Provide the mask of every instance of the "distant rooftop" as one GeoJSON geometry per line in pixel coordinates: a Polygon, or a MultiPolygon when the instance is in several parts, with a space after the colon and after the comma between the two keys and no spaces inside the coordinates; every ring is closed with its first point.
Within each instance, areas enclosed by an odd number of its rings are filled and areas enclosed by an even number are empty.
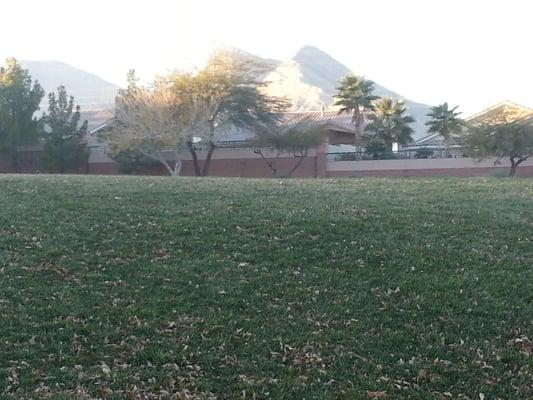
{"type": "Polygon", "coordinates": [[[515,115],[519,117],[533,115],[533,109],[524,106],[510,101],[503,101],[485,109],[465,119],[468,122],[480,122],[492,115],[506,113],[515,115]]]}
{"type": "MultiPolygon", "coordinates": [[[[481,124],[496,118],[501,115],[508,115],[520,119],[525,118],[533,121],[533,109],[524,106],[510,101],[503,101],[487,108],[466,118],[465,121],[471,124],[481,124]]],[[[416,145],[422,145],[440,137],[440,133],[433,133],[416,141],[416,145]]]]}

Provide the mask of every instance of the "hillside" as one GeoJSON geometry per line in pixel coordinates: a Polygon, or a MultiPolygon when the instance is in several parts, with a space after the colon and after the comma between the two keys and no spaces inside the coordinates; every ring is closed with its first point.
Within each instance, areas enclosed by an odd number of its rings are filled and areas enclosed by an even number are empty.
{"type": "MultiPolygon", "coordinates": [[[[322,51],[312,46],[303,46],[292,59],[281,63],[266,77],[267,81],[271,82],[268,88],[268,92],[274,95],[283,96],[292,99],[294,111],[316,111],[324,107],[330,107],[333,102],[333,97],[336,92],[336,88],[340,79],[350,72],[349,68],[322,51]]],[[[418,122],[412,125],[415,130],[414,138],[418,139],[426,135],[425,123],[430,106],[414,102],[395,92],[376,83],[375,88],[375,93],[380,96],[387,96],[396,99],[403,99],[409,112],[418,122]]],[[[367,78],[372,79],[371,75],[367,78]]]]}
{"type": "MultiPolygon", "coordinates": [[[[97,76],[64,63],[55,61],[21,61],[22,66],[28,69],[33,78],[38,80],[47,93],[57,90],[57,86],[64,85],[70,95],[74,96],[76,101],[84,111],[95,110],[105,110],[113,107],[115,97],[119,87],[102,79],[97,76]]],[[[47,108],[47,95],[43,101],[43,107],[47,108]]]]}
{"type": "MultiPolygon", "coordinates": [[[[350,72],[349,68],[326,53],[312,46],[303,46],[291,60],[282,62],[270,59],[261,59],[257,56],[229,46],[222,49],[230,52],[239,57],[255,60],[262,60],[274,66],[274,70],[263,78],[270,83],[267,90],[270,94],[286,97],[292,100],[293,111],[317,111],[325,107],[331,107],[338,82],[343,77],[350,72]]],[[[73,95],[84,111],[93,111],[110,110],[113,106],[118,87],[92,74],[64,63],[52,61],[22,61],[23,66],[29,69],[33,77],[38,80],[47,92],[56,90],[59,85],[65,85],[69,93],[73,95]]],[[[409,112],[417,121],[413,126],[415,130],[414,138],[418,139],[426,135],[426,128],[424,123],[427,119],[428,105],[417,103],[406,99],[401,95],[376,83],[376,93],[381,96],[388,96],[398,99],[404,99],[409,112]]],[[[93,126],[97,125],[97,121],[92,121],[93,112],[86,114],[93,126]]],[[[43,109],[46,109],[46,98],[43,102],[43,109]]]]}
{"type": "Polygon", "coordinates": [[[311,180],[74,176],[4,176],[0,176],[0,397],[5,400],[26,399],[144,399],[148,400],[267,399],[531,399],[531,318],[533,314],[531,250],[532,184],[527,179],[345,179],[311,180]]]}

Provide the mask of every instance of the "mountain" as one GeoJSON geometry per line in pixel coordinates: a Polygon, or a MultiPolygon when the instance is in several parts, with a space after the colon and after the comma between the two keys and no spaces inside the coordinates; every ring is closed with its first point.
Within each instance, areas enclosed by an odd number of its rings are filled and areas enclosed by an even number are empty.
{"type": "MultiPolygon", "coordinates": [[[[339,80],[350,72],[349,68],[319,49],[311,46],[305,46],[299,50],[293,58],[284,62],[271,59],[263,59],[234,47],[226,46],[220,49],[242,59],[266,62],[274,69],[263,78],[269,83],[266,89],[269,94],[286,97],[292,101],[293,111],[320,111],[324,108],[334,111],[333,100],[339,80]]],[[[109,119],[119,87],[94,75],[61,62],[51,61],[21,61],[22,66],[29,70],[33,78],[39,81],[47,93],[54,91],[61,85],[65,86],[69,94],[74,96],[77,104],[81,106],[83,117],[89,120],[90,127],[94,127],[109,119]]],[[[426,136],[425,123],[430,106],[408,100],[399,94],[376,83],[375,94],[404,100],[408,111],[417,121],[413,126],[416,133],[412,136],[416,139],[426,136]]],[[[43,100],[41,110],[47,110],[47,95],[43,100]]]]}
{"type": "MultiPolygon", "coordinates": [[[[324,108],[332,109],[333,100],[339,80],[347,74],[351,72],[349,68],[319,49],[311,46],[303,46],[291,60],[279,63],[275,69],[267,75],[266,79],[269,83],[267,90],[268,94],[286,97],[292,101],[293,111],[317,111],[324,108]]],[[[415,131],[413,136],[415,140],[425,136],[427,131],[425,125],[430,106],[408,100],[399,94],[376,83],[375,88],[375,93],[380,96],[403,100],[410,115],[417,120],[412,126],[415,131]]]]}
{"type": "Polygon", "coordinates": [[[48,107],[48,92],[57,91],[58,86],[63,85],[66,89],[68,94],[74,96],[76,104],[81,106],[82,120],[87,119],[90,130],[103,124],[111,118],[115,100],[119,87],[102,79],[97,76],[64,63],[55,61],[21,61],[21,65],[26,69],[28,69],[33,79],[38,80],[46,93],[41,104],[41,112],[45,112],[48,107]]]}
{"type": "Polygon", "coordinates": [[[277,67],[282,62],[275,59],[268,58],[264,58],[251,53],[245,51],[241,49],[230,45],[224,44],[218,44],[215,48],[215,52],[225,54],[234,59],[243,61],[256,62],[264,65],[271,68],[277,67]]]}
{"type": "Polygon", "coordinates": [[[97,76],[76,68],[64,63],[55,61],[21,61],[21,65],[29,71],[33,79],[38,80],[47,94],[43,100],[42,108],[47,109],[48,92],[56,91],[58,86],[65,85],[68,94],[74,96],[76,103],[80,105],[82,111],[101,110],[111,109],[114,104],[114,100],[119,88],[119,87],[102,79],[97,76]]]}

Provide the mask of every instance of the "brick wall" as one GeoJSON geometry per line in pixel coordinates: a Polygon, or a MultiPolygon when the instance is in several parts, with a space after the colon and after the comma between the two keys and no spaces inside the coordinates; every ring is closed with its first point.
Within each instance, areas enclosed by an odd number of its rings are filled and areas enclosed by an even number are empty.
{"type": "MultiPolygon", "coordinates": [[[[240,177],[272,177],[272,172],[262,159],[241,158],[243,159],[213,159],[210,164],[209,173],[210,176],[240,177]]],[[[318,164],[315,156],[304,159],[298,169],[294,172],[293,176],[298,177],[314,177],[318,176],[317,171],[318,164]]],[[[113,162],[107,162],[105,163],[93,163],[89,164],[89,174],[112,175],[120,174],[117,164],[113,162]]],[[[295,165],[296,161],[294,158],[286,158],[278,160],[278,176],[286,175],[290,169],[295,165]]],[[[155,166],[143,169],[139,174],[142,175],[169,175],[164,166],[155,166]]],[[[181,176],[195,176],[192,160],[185,160],[182,165],[181,176]]],[[[320,176],[325,176],[325,168],[323,168],[320,176]]],[[[202,167],[203,163],[201,160],[200,164],[202,167]]]]}
{"type": "MultiPolygon", "coordinates": [[[[257,158],[243,158],[239,159],[213,159],[210,164],[209,175],[214,176],[239,177],[272,177],[272,172],[264,160],[257,158]]],[[[293,174],[296,177],[315,177],[319,175],[318,170],[317,157],[314,156],[305,158],[293,174]]],[[[282,158],[278,160],[278,176],[286,175],[297,162],[296,158],[282,158]]],[[[193,161],[187,160],[183,162],[181,175],[188,176],[194,175],[193,161]]],[[[325,174],[325,167],[323,172],[325,174]]]]}
{"type": "MultiPolygon", "coordinates": [[[[18,173],[38,173],[40,170],[40,161],[41,151],[26,151],[20,153],[19,156],[18,173]]],[[[15,172],[10,161],[7,157],[3,156],[0,159],[0,173],[10,173],[15,172]]]]}
{"type": "MultiPolygon", "coordinates": [[[[10,161],[4,157],[0,157],[0,173],[16,173],[34,174],[43,173],[43,169],[41,165],[41,159],[42,151],[24,151],[19,154],[19,160],[17,172],[13,167],[10,161]]],[[[89,164],[84,165],[77,169],[68,170],[67,173],[76,174],[87,174],[89,170],[89,164]]]]}
{"type": "MultiPolygon", "coordinates": [[[[508,174],[510,168],[510,164],[509,160],[502,160],[498,166],[495,159],[490,159],[479,161],[469,158],[444,158],[442,159],[416,159],[392,160],[337,161],[329,160],[327,168],[327,176],[401,176],[405,177],[416,176],[479,176],[504,175],[508,174]]],[[[517,176],[533,176],[533,160],[528,159],[518,167],[517,176]]]]}
{"type": "MultiPolygon", "coordinates": [[[[365,176],[382,177],[423,177],[440,176],[463,177],[488,176],[506,176],[509,172],[509,168],[503,167],[483,167],[479,168],[439,168],[433,169],[392,169],[374,170],[342,171],[329,171],[327,174],[328,177],[361,177],[365,176]]],[[[517,169],[516,176],[523,177],[533,177],[533,166],[522,166],[517,169]]]]}
{"type": "MultiPolygon", "coordinates": [[[[489,160],[479,163],[469,159],[403,160],[347,161],[327,161],[326,144],[305,159],[292,176],[299,177],[345,177],[368,176],[390,176],[405,177],[428,176],[479,176],[506,175],[509,170],[508,165],[494,166],[493,161],[489,160]]],[[[267,164],[249,149],[218,149],[214,154],[210,167],[209,176],[240,177],[272,177],[272,173],[267,164]]],[[[83,173],[109,175],[115,175],[120,174],[117,164],[109,159],[98,162],[90,162],[88,166],[71,173],[83,173]]],[[[39,165],[40,151],[21,153],[19,172],[24,173],[37,173],[42,172],[39,165]]],[[[297,161],[293,156],[278,159],[278,176],[286,175],[297,161]]],[[[528,176],[533,177],[533,160],[528,160],[517,169],[517,176],[528,176]]],[[[139,175],[168,175],[166,168],[156,165],[145,168],[139,175]]],[[[185,153],[181,175],[188,176],[194,176],[194,170],[192,161],[185,153]]],[[[9,162],[5,159],[0,159],[0,172],[14,172],[9,162]]],[[[205,154],[199,153],[199,159],[205,159],[205,154]]]]}

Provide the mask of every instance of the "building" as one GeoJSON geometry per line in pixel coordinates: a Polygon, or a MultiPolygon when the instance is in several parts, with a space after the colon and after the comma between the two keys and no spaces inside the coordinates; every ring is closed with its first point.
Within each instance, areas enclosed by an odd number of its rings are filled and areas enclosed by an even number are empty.
{"type": "MultiPolygon", "coordinates": [[[[506,101],[490,107],[465,119],[465,122],[469,125],[481,125],[479,124],[501,121],[508,122],[512,120],[520,119],[529,117],[533,117],[533,109],[528,108],[509,101],[506,101]]],[[[444,138],[437,132],[417,140],[414,145],[408,148],[418,148],[423,147],[439,149],[443,149],[445,146],[444,138]]]]}
{"type": "MultiPolygon", "coordinates": [[[[442,137],[437,134],[427,136],[393,154],[391,159],[375,159],[365,151],[357,151],[353,144],[355,131],[349,115],[340,115],[335,111],[323,111],[314,112],[292,113],[286,114],[286,124],[293,124],[304,119],[321,124],[327,133],[323,144],[309,152],[293,175],[299,177],[400,176],[483,176],[505,174],[509,167],[508,160],[502,160],[498,166],[493,158],[479,162],[469,157],[459,142],[446,148],[442,137]]],[[[232,128],[216,134],[217,147],[213,155],[208,175],[234,177],[269,177],[273,174],[266,162],[255,153],[252,141],[254,133],[245,129],[232,128]]],[[[92,116],[90,133],[86,137],[90,153],[88,165],[77,173],[102,174],[120,174],[119,165],[111,158],[106,145],[98,139],[99,133],[110,127],[110,114],[99,112],[92,116]]],[[[504,118],[533,118],[533,110],[510,102],[504,102],[489,108],[467,119],[470,124],[478,124],[504,118]]],[[[39,146],[34,146],[26,151],[23,158],[24,164],[20,172],[34,173],[39,171],[39,146]]],[[[291,154],[282,154],[278,160],[279,175],[282,176],[292,169],[299,160],[291,154]]],[[[178,156],[183,161],[181,175],[190,176],[194,175],[194,165],[190,154],[185,148],[178,156]]],[[[136,174],[167,175],[164,167],[156,163],[143,166],[136,174]]],[[[518,170],[518,176],[533,176],[533,159],[523,163],[518,170]]],[[[201,148],[196,152],[201,165],[205,161],[207,152],[201,148]]],[[[0,161],[0,172],[10,172],[9,165],[0,161]]],[[[271,161],[277,156],[265,149],[262,154],[271,161]]],[[[166,156],[168,161],[173,162],[174,152],[169,152],[166,156]]]]}
{"type": "MultiPolygon", "coordinates": [[[[294,124],[304,120],[321,124],[327,133],[324,143],[316,149],[312,149],[292,175],[302,177],[325,177],[328,154],[335,152],[344,152],[353,151],[354,130],[350,115],[340,115],[334,111],[287,113],[285,123],[294,124]]],[[[217,148],[213,154],[208,175],[219,176],[252,177],[267,177],[273,175],[267,163],[255,153],[253,145],[254,133],[249,130],[241,128],[233,128],[223,131],[219,131],[216,138],[217,148]]],[[[107,128],[110,123],[105,123],[91,131],[88,140],[91,149],[89,161],[89,173],[96,174],[116,174],[120,172],[118,164],[109,156],[105,143],[98,142],[98,133],[107,128]]],[[[278,161],[279,175],[284,175],[293,168],[298,161],[292,154],[282,154],[278,161]]],[[[194,176],[194,168],[192,158],[189,152],[185,148],[179,155],[183,163],[180,175],[194,176]]],[[[149,174],[166,174],[163,166],[152,165],[143,172],[149,174]]],[[[207,152],[200,147],[196,154],[201,163],[205,162],[207,152]]],[[[276,156],[265,149],[262,153],[271,160],[276,156]]],[[[167,160],[172,162],[172,152],[168,153],[167,160]]]]}
{"type": "MultiPolygon", "coordinates": [[[[23,151],[19,152],[19,163],[17,172],[22,173],[38,173],[42,172],[40,162],[43,147],[43,143],[37,143],[26,147],[23,151]]],[[[92,156],[92,149],[99,146],[95,142],[95,135],[90,134],[101,127],[107,125],[112,116],[112,110],[88,110],[81,113],[81,120],[88,120],[88,130],[89,134],[87,136],[90,153],[90,159],[92,156]]],[[[0,173],[6,173],[15,172],[12,167],[10,160],[0,155],[0,173]]],[[[90,163],[76,171],[69,171],[73,173],[89,173],[90,169],[90,163]]]]}

